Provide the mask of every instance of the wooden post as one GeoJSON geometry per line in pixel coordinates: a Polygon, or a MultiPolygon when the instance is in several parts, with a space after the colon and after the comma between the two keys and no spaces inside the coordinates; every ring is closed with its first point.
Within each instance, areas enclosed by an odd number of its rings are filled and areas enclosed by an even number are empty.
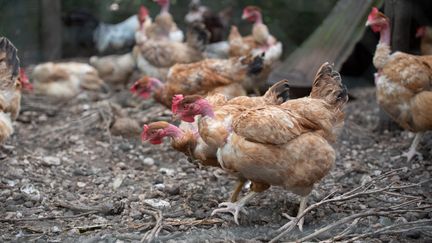
{"type": "Polygon", "coordinates": [[[412,38],[410,35],[412,17],[413,3],[407,0],[385,0],[385,7],[384,11],[386,15],[390,18],[391,24],[392,41],[391,44],[393,51],[397,51],[408,52],[410,48],[410,41],[412,38]]]}
{"type": "Polygon", "coordinates": [[[62,52],[62,33],[61,10],[61,0],[41,0],[41,34],[42,52],[43,60],[47,61],[61,58],[62,52]]]}

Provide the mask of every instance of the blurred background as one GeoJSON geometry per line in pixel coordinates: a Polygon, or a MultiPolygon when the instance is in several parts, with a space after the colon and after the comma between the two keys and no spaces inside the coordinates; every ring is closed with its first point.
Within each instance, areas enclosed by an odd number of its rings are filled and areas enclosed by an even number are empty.
{"type": "MultiPolygon", "coordinates": [[[[97,51],[94,40],[94,32],[101,23],[112,24],[118,23],[137,13],[140,5],[146,6],[153,18],[159,13],[160,8],[153,0],[97,0],[93,1],[79,0],[35,0],[31,1],[21,0],[0,0],[0,34],[9,38],[18,47],[20,57],[24,66],[44,61],[83,58],[87,58],[93,55],[102,55],[129,52],[131,47],[119,50],[106,50],[102,53],[97,51]]],[[[241,19],[241,13],[243,8],[248,5],[256,5],[262,9],[264,21],[274,36],[283,43],[283,51],[282,61],[288,58],[323,22],[337,4],[339,0],[274,0],[270,1],[248,0],[222,0],[218,1],[202,0],[201,4],[206,6],[214,12],[227,11],[227,20],[230,25],[237,25],[242,34],[250,34],[251,24],[241,19]]],[[[418,53],[419,39],[415,38],[416,27],[422,25],[431,25],[432,1],[424,0],[411,1],[405,0],[388,0],[384,1],[362,1],[365,5],[394,6],[401,8],[406,15],[405,21],[410,20],[401,28],[407,28],[408,36],[403,36],[403,43],[393,47],[407,52],[418,53]]],[[[340,68],[343,75],[364,77],[371,84],[374,71],[371,62],[377,41],[378,35],[373,33],[368,29],[362,27],[358,38],[352,38],[350,48],[344,54],[343,62],[340,68]]],[[[184,19],[190,8],[190,0],[172,0],[170,10],[177,24],[181,29],[186,30],[186,25],[184,19]]],[[[349,9],[345,14],[351,16],[361,15],[364,20],[369,11],[369,7],[364,10],[349,9]]],[[[343,20],[338,24],[343,25],[343,20]]],[[[227,29],[225,36],[229,33],[227,29]]]]}

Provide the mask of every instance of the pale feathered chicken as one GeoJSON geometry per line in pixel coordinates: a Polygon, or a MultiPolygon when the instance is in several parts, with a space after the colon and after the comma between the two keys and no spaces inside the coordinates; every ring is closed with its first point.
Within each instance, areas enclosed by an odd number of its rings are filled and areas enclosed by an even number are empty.
{"type": "Polygon", "coordinates": [[[176,42],[183,42],[184,38],[183,31],[179,29],[174,21],[172,16],[169,12],[170,2],[169,0],[154,0],[157,4],[161,6],[161,10],[159,14],[155,18],[154,22],[146,29],[146,34],[149,39],[156,40],[166,40],[176,42]]]}
{"type": "Polygon", "coordinates": [[[136,45],[133,50],[133,54],[137,67],[143,74],[163,79],[165,79],[168,71],[168,68],[178,63],[190,63],[198,61],[204,58],[203,52],[207,43],[208,43],[209,34],[203,25],[197,24],[196,25],[190,26],[188,30],[186,43],[175,42],[167,40],[161,40],[161,41],[149,39],[148,38],[140,44],[136,45]]]}
{"type": "MultiPolygon", "coordinates": [[[[206,143],[218,146],[217,158],[222,168],[227,171],[252,182],[251,192],[236,203],[227,202],[220,205],[227,208],[217,209],[212,213],[229,212],[233,214],[236,222],[238,223],[238,214],[247,201],[254,197],[257,193],[265,190],[271,186],[280,186],[302,197],[298,214],[302,213],[306,206],[307,197],[313,188],[314,184],[318,182],[328,173],[335,161],[335,152],[331,145],[342,125],[344,116],[342,109],[348,98],[346,88],[342,85],[340,75],[326,62],[319,70],[313,83],[312,91],[309,97],[295,100],[289,100],[279,105],[265,105],[253,108],[231,105],[226,105],[214,110],[211,104],[204,99],[195,99],[190,102],[180,102],[175,113],[187,118],[196,115],[201,115],[199,122],[199,134],[206,143]]],[[[303,221],[299,221],[299,227],[302,228],[303,221]]]]}
{"type": "Polygon", "coordinates": [[[243,83],[243,85],[248,92],[252,92],[259,93],[259,90],[265,86],[268,76],[279,60],[282,54],[282,43],[276,40],[276,38],[270,34],[267,26],[263,23],[261,11],[258,7],[252,6],[248,6],[243,11],[242,18],[247,20],[253,23],[252,34],[243,38],[235,26],[232,26],[228,39],[229,45],[229,52],[230,56],[235,56],[251,54],[265,53],[264,64],[264,70],[260,75],[251,79],[246,79],[243,83]]]}
{"type": "Polygon", "coordinates": [[[391,31],[389,19],[382,13],[377,8],[373,8],[369,15],[366,25],[370,26],[373,31],[380,33],[380,39],[376,49],[373,62],[377,71],[375,77],[377,102],[401,127],[417,134],[408,152],[402,154],[410,161],[416,155],[422,157],[416,149],[421,139],[422,134],[427,131],[432,130],[432,113],[429,111],[432,106],[432,56],[418,56],[400,52],[391,53],[390,41],[391,35],[391,31]]]}
{"type": "Polygon", "coordinates": [[[205,95],[210,92],[217,92],[225,94],[231,98],[246,94],[239,83],[246,77],[259,74],[262,70],[262,65],[263,61],[261,56],[249,56],[243,57],[236,57],[229,59],[207,59],[197,62],[189,64],[177,64],[170,68],[167,80],[164,84],[159,80],[155,78],[145,77],[139,80],[132,86],[131,91],[143,98],[149,98],[152,94],[156,100],[169,108],[171,107],[172,97],[176,94],[182,94],[186,95],[195,94],[205,95]]]}
{"type": "Polygon", "coordinates": [[[132,53],[128,53],[121,55],[111,55],[107,56],[99,57],[94,56],[89,59],[89,63],[97,70],[100,77],[104,81],[113,85],[126,85],[128,81],[136,67],[134,58],[132,53]]]}
{"type": "Polygon", "coordinates": [[[98,74],[98,71],[90,65],[84,63],[72,62],[59,63],[47,62],[35,66],[31,75],[34,82],[34,89],[36,93],[53,97],[66,99],[71,98],[79,94],[83,90],[92,90],[96,91],[105,88],[105,84],[98,74]]]}
{"type": "Polygon", "coordinates": [[[98,26],[95,30],[93,34],[93,39],[97,49],[101,54],[111,48],[116,50],[121,49],[127,46],[133,46],[135,39],[135,33],[139,26],[137,15],[133,15],[128,18],[122,22],[115,24],[109,24],[100,22],[98,26]]]}

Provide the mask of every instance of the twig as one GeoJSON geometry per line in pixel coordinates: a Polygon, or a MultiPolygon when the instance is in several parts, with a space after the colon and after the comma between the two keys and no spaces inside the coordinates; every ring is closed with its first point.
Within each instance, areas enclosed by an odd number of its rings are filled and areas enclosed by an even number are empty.
{"type": "Polygon", "coordinates": [[[96,225],[92,225],[84,226],[75,227],[72,229],[76,229],[80,232],[78,233],[83,233],[89,231],[100,229],[110,226],[112,225],[109,224],[100,224],[96,225]]]}
{"type": "Polygon", "coordinates": [[[166,222],[163,224],[174,226],[184,225],[191,226],[202,225],[206,225],[219,224],[225,222],[225,221],[218,219],[200,219],[202,220],[195,219],[191,219],[181,220],[169,218],[164,220],[166,222]]]}
{"type": "Polygon", "coordinates": [[[398,214],[412,211],[410,210],[388,211],[384,211],[385,209],[380,208],[382,209],[372,209],[365,212],[354,214],[347,217],[341,219],[327,226],[315,231],[315,232],[304,237],[298,240],[299,242],[303,242],[311,239],[319,235],[336,227],[347,223],[354,219],[367,217],[370,216],[386,216],[394,214],[398,214]]]}
{"type": "Polygon", "coordinates": [[[107,215],[113,215],[120,214],[124,209],[124,203],[120,201],[121,202],[113,202],[115,203],[108,202],[95,206],[79,205],[75,205],[71,203],[63,201],[58,200],[56,203],[57,206],[70,209],[74,211],[82,211],[80,212],[93,211],[99,213],[101,213],[107,215]]]}
{"type": "Polygon", "coordinates": [[[425,220],[420,220],[403,223],[395,224],[389,226],[383,227],[375,231],[367,233],[356,235],[355,237],[348,239],[347,243],[348,242],[353,242],[362,238],[363,238],[380,234],[387,233],[399,233],[409,231],[415,229],[423,229],[427,228],[428,229],[432,229],[432,227],[430,223],[432,223],[432,219],[427,219],[425,220]],[[403,229],[397,230],[392,230],[400,227],[404,227],[403,229]],[[408,228],[405,227],[410,226],[411,226],[414,225],[414,227],[408,228]],[[430,225],[420,226],[418,225],[429,224],[430,225]]]}
{"type": "Polygon", "coordinates": [[[146,232],[142,238],[141,237],[141,242],[152,242],[158,235],[160,231],[163,227],[163,223],[162,221],[163,217],[162,216],[162,212],[159,210],[153,211],[155,210],[148,210],[144,209],[143,212],[150,215],[154,217],[156,221],[155,225],[152,230],[146,232]]]}
{"type": "Polygon", "coordinates": [[[92,214],[99,213],[96,211],[89,211],[84,213],[68,216],[50,216],[34,218],[24,218],[6,219],[0,219],[0,222],[15,222],[30,221],[49,220],[59,219],[63,219],[76,218],[92,214]]]}
{"type": "MultiPolygon", "coordinates": [[[[418,183],[399,186],[394,186],[395,183],[391,183],[383,188],[371,189],[374,185],[375,187],[378,182],[397,174],[397,172],[402,171],[402,168],[400,169],[393,170],[376,177],[369,182],[357,187],[352,190],[335,197],[331,198],[328,196],[322,200],[316,203],[311,205],[304,210],[301,214],[290,223],[287,227],[283,226],[279,229],[280,233],[269,242],[275,242],[288,233],[292,231],[300,220],[302,218],[309,212],[314,209],[324,204],[327,204],[333,202],[341,202],[366,195],[369,195],[379,193],[386,191],[390,191],[398,189],[404,189],[412,187],[419,186],[425,182],[418,183]]],[[[334,195],[334,192],[330,193],[334,195]]],[[[349,219],[354,219],[353,217],[349,219]]]]}

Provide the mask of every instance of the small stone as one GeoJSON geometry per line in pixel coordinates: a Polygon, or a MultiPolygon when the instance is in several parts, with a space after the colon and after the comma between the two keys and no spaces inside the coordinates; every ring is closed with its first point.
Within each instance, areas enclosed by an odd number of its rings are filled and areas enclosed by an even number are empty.
{"type": "Polygon", "coordinates": [[[43,160],[44,164],[50,166],[55,165],[57,166],[61,164],[61,162],[60,158],[55,157],[51,156],[47,156],[43,158],[43,160]]]}
{"type": "Polygon", "coordinates": [[[123,170],[127,169],[127,165],[123,162],[120,162],[115,165],[120,169],[123,170]]]}
{"type": "Polygon", "coordinates": [[[392,222],[390,218],[386,217],[380,217],[379,221],[381,225],[386,226],[392,225],[392,222]]]}
{"type": "Polygon", "coordinates": [[[155,189],[162,191],[165,189],[165,185],[161,183],[157,184],[154,185],[155,189]]]}
{"type": "Polygon", "coordinates": [[[86,183],[82,182],[77,182],[77,186],[81,188],[85,187],[86,185],[86,183]]]}
{"type": "Polygon", "coordinates": [[[113,184],[113,189],[116,190],[121,186],[126,176],[124,175],[119,175],[114,179],[113,184]]]}
{"type": "Polygon", "coordinates": [[[149,157],[148,157],[144,159],[143,162],[144,165],[151,166],[155,164],[154,159],[149,157]]]}
{"type": "Polygon", "coordinates": [[[119,144],[119,149],[125,152],[130,151],[132,148],[130,144],[126,143],[123,143],[119,144]]]}
{"type": "Polygon", "coordinates": [[[12,191],[8,189],[4,189],[6,190],[0,190],[0,197],[4,197],[6,198],[12,195],[12,191]]]}
{"type": "Polygon", "coordinates": [[[132,210],[129,215],[129,216],[135,220],[139,220],[142,219],[142,215],[143,215],[140,211],[136,210],[132,210]]]}
{"type": "Polygon", "coordinates": [[[171,207],[170,203],[167,201],[160,199],[146,199],[142,201],[152,207],[159,209],[162,209],[171,207]]]}
{"type": "Polygon", "coordinates": [[[41,196],[39,190],[37,190],[32,184],[28,184],[23,186],[19,190],[31,200],[34,201],[40,201],[42,197],[41,196]]]}
{"type": "Polygon", "coordinates": [[[171,195],[178,195],[180,192],[180,187],[178,186],[171,186],[169,187],[168,187],[165,189],[165,193],[166,192],[171,195]]]}
{"type": "Polygon", "coordinates": [[[407,232],[406,231],[406,235],[408,238],[415,239],[419,239],[421,236],[421,231],[417,230],[411,230],[407,232]]]}
{"type": "Polygon", "coordinates": [[[160,168],[159,171],[160,173],[165,174],[169,176],[173,176],[175,172],[175,171],[174,169],[166,168],[160,168]]]}
{"type": "Polygon", "coordinates": [[[33,207],[33,203],[30,201],[26,201],[23,205],[28,208],[29,208],[33,207]]]}
{"type": "Polygon", "coordinates": [[[53,226],[51,230],[51,232],[57,233],[62,231],[60,229],[58,226],[53,226]]]}

